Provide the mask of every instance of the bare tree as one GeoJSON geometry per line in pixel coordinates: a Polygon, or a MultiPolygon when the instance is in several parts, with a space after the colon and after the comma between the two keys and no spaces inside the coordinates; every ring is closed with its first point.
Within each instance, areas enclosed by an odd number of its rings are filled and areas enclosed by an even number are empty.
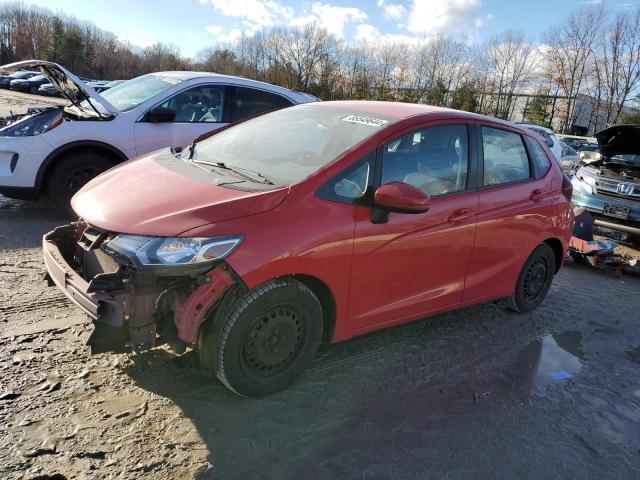
{"type": "Polygon", "coordinates": [[[636,88],[640,81],[640,8],[638,8],[632,16],[627,13],[618,13],[611,26],[603,36],[600,47],[602,52],[601,59],[604,81],[607,96],[606,115],[607,124],[616,123],[623,107],[629,96],[636,88]]]}
{"type": "Polygon", "coordinates": [[[545,55],[552,81],[558,85],[560,90],[567,99],[562,127],[562,132],[568,132],[572,122],[573,108],[578,94],[582,89],[589,58],[593,55],[593,48],[600,31],[604,16],[604,11],[602,5],[594,8],[586,8],[575,10],[570,14],[562,25],[554,28],[544,37],[545,49],[545,55]]]}
{"type": "Polygon", "coordinates": [[[509,118],[512,110],[515,96],[523,87],[529,79],[532,66],[532,49],[530,44],[526,41],[523,33],[511,30],[495,37],[488,42],[481,57],[481,64],[485,71],[485,86],[491,94],[492,101],[491,108],[493,114],[501,118],[509,118]]]}

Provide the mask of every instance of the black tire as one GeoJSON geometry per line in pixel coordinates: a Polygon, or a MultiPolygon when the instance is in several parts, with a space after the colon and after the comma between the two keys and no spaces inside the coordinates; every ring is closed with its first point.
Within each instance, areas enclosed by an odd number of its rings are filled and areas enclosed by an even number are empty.
{"type": "Polygon", "coordinates": [[[544,243],[537,247],[526,261],[517,281],[514,293],[509,298],[505,299],[505,304],[510,309],[522,313],[526,313],[532,311],[540,305],[546,296],[551,285],[555,271],[556,260],[554,251],[548,244],[544,243]]]}
{"type": "Polygon", "coordinates": [[[49,198],[59,209],[68,213],[73,214],[70,204],[70,200],[75,193],[90,180],[115,165],[109,159],[97,153],[87,151],[82,153],[75,153],[65,157],[57,162],[47,182],[46,193],[49,198]]]}
{"type": "Polygon", "coordinates": [[[323,328],[321,304],[311,290],[296,280],[288,277],[269,281],[242,296],[212,325],[206,325],[201,331],[198,344],[200,361],[204,367],[214,371],[218,379],[230,390],[242,396],[259,397],[285,388],[293,382],[312,361],[321,342],[323,328]]]}

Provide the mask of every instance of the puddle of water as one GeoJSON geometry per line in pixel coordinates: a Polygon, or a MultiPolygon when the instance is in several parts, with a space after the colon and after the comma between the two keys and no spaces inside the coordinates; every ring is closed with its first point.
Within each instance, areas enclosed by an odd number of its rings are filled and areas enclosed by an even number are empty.
{"type": "Polygon", "coordinates": [[[582,336],[580,332],[566,332],[559,334],[547,335],[531,343],[520,352],[516,365],[516,378],[515,382],[520,388],[537,393],[542,393],[547,385],[560,382],[566,381],[578,375],[583,367],[580,360],[584,355],[581,342],[582,336]]]}
{"type": "Polygon", "coordinates": [[[626,354],[627,358],[632,362],[636,363],[640,363],[640,346],[638,346],[626,352],[626,354]]]}

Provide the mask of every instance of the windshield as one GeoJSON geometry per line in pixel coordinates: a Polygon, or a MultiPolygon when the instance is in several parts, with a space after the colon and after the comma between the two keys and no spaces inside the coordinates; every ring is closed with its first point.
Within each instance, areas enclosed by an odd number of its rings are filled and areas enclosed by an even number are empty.
{"type": "Polygon", "coordinates": [[[195,162],[223,163],[225,166],[259,173],[277,185],[284,186],[303,180],[391,122],[392,118],[348,110],[341,108],[316,105],[301,105],[281,110],[255,118],[223,131],[200,143],[195,148],[193,158],[195,162]]]}
{"type": "MultiPolygon", "coordinates": [[[[147,74],[122,83],[99,94],[120,111],[129,111],[151,98],[169,88],[181,82],[181,80],[177,78],[153,74],[147,74]]],[[[91,108],[85,100],[81,105],[85,108],[91,108]]]]}

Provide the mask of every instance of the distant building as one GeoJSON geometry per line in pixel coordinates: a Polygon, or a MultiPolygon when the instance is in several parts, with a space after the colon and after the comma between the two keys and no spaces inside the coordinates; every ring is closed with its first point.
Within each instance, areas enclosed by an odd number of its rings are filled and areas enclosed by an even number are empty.
{"type": "MultiPolygon", "coordinates": [[[[537,122],[560,133],[566,113],[567,103],[567,97],[550,95],[518,94],[512,98],[510,113],[507,119],[516,122],[531,121],[531,108],[536,99],[544,98],[544,110],[546,114],[546,120],[537,122]]],[[[572,120],[567,134],[585,136],[591,136],[595,133],[607,127],[606,113],[606,103],[602,99],[599,103],[596,98],[583,94],[579,94],[572,107],[572,120]]],[[[495,94],[484,94],[483,99],[483,104],[488,107],[495,98],[495,94]]],[[[629,113],[633,110],[623,106],[622,111],[629,113]]]]}

